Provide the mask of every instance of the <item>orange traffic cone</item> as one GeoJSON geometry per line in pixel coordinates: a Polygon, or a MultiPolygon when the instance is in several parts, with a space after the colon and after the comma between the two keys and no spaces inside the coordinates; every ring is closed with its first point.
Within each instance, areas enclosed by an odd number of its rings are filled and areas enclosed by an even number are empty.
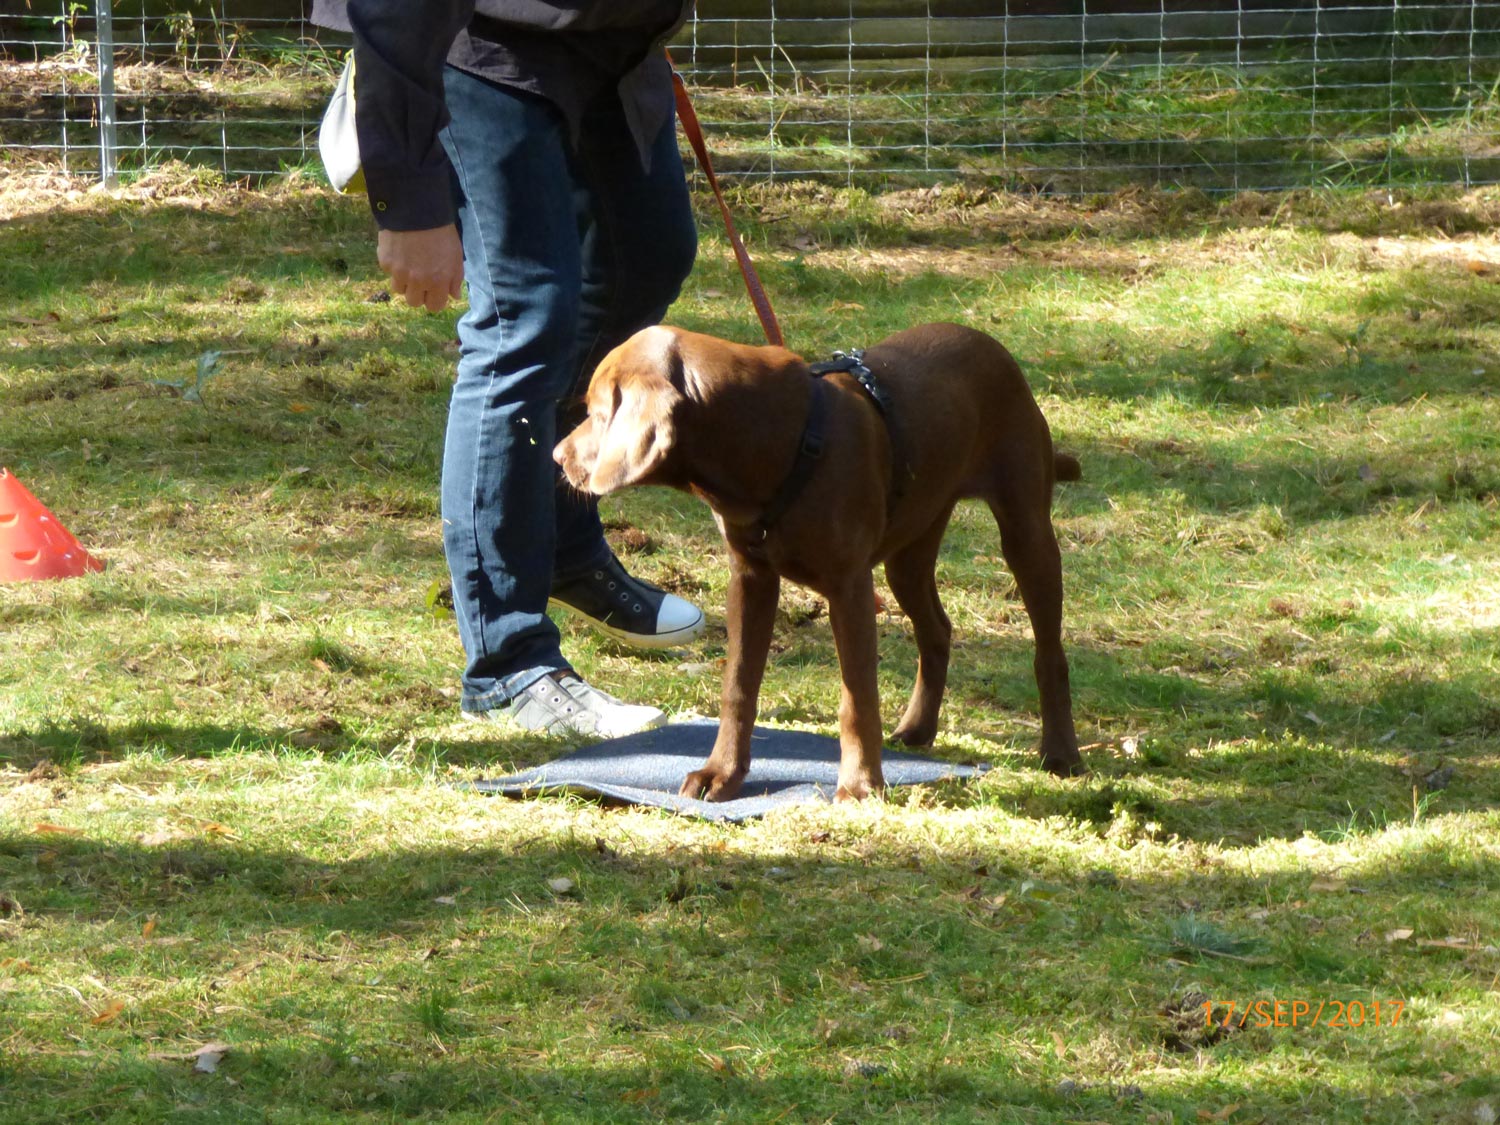
{"type": "Polygon", "coordinates": [[[0,467],[0,581],[20,581],[77,576],[89,571],[103,571],[104,565],[89,555],[76,538],[65,529],[51,512],[43,505],[6,469],[0,467]]]}

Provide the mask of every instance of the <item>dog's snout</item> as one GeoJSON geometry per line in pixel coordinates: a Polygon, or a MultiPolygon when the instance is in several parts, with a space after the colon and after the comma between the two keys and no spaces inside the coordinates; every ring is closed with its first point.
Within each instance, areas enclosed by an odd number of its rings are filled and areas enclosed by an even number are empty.
{"type": "Polygon", "coordinates": [[[571,432],[555,445],[553,452],[553,460],[560,468],[564,477],[572,487],[581,491],[587,491],[587,484],[591,468],[583,451],[581,437],[589,423],[585,422],[571,432]]]}

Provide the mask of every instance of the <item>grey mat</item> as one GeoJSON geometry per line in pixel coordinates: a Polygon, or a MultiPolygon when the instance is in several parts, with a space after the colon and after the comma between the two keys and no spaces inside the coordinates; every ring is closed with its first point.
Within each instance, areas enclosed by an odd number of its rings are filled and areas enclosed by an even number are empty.
{"type": "MultiPolygon", "coordinates": [[[[633,804],[657,807],[714,821],[739,821],[763,815],[775,808],[832,800],[837,786],[839,747],[835,738],[811,733],[756,727],[750,772],[738,798],[725,802],[710,802],[678,796],[678,789],[687,773],[701,767],[713,744],[718,725],[713,719],[673,723],[658,729],[601,742],[520,773],[470,783],[478,792],[522,796],[549,790],[583,792],[633,804]]],[[[883,754],[883,773],[888,786],[920,784],[944,779],[976,777],[984,767],[954,764],[916,754],[886,749],[883,754]]]]}

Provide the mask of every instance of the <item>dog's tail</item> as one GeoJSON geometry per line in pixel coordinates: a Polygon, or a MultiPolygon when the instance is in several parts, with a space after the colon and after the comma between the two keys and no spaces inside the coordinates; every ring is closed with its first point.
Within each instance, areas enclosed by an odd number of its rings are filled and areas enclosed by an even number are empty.
{"type": "Polygon", "coordinates": [[[1075,456],[1057,451],[1054,455],[1054,463],[1055,479],[1060,482],[1071,482],[1080,480],[1082,476],[1082,468],[1080,462],[1075,456]]]}

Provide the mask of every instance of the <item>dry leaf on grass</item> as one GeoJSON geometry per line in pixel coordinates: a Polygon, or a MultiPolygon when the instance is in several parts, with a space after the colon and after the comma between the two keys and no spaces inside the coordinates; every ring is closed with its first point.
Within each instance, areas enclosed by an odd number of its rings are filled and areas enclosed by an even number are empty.
{"type": "Polygon", "coordinates": [[[720,1074],[733,1075],[733,1067],[732,1062],[722,1055],[714,1054],[699,1048],[699,1053],[711,1069],[720,1074]]]}
{"type": "Polygon", "coordinates": [[[232,1048],[227,1044],[215,1041],[207,1043],[191,1051],[183,1052],[152,1052],[148,1057],[154,1060],[192,1062],[194,1071],[198,1073],[211,1074],[216,1072],[219,1065],[232,1048]]]}
{"type": "Polygon", "coordinates": [[[92,1018],[91,1023],[96,1026],[102,1026],[115,1020],[125,1011],[126,1001],[117,998],[111,1001],[99,1012],[92,1018]]]}

